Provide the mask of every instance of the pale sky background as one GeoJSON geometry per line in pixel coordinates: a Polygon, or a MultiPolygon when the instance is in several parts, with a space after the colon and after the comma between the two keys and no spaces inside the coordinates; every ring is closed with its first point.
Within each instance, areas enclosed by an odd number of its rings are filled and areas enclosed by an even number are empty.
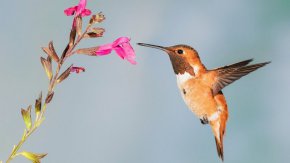
{"type": "MultiPolygon", "coordinates": [[[[148,0],[144,1],[122,0],[88,0],[88,7],[95,13],[102,11],[106,16],[106,21],[99,26],[106,28],[106,32],[103,38],[83,42],[80,47],[88,47],[111,42],[121,36],[129,36],[136,52],[138,65],[134,66],[122,60],[114,53],[105,57],[73,56],[67,63],[86,67],[86,72],[78,75],[72,75],[58,87],[52,103],[48,107],[45,123],[30,138],[22,149],[39,153],[49,153],[43,162],[52,163],[77,163],[81,162],[104,163],[198,163],[219,162],[213,136],[209,127],[201,125],[199,120],[189,111],[183,102],[176,85],[176,79],[167,56],[162,51],[136,46],[137,41],[168,46],[182,43],[193,46],[199,53],[202,60],[208,68],[214,68],[246,59],[253,58],[255,63],[272,60],[271,64],[243,78],[224,89],[224,93],[227,98],[230,114],[224,145],[225,163],[272,163],[276,162],[283,163],[290,161],[290,122],[289,118],[290,112],[289,94],[290,90],[290,53],[290,0],[218,0],[148,0]]],[[[0,9],[1,20],[0,31],[0,72],[1,76],[0,93],[0,160],[7,159],[8,155],[21,136],[24,126],[19,108],[33,104],[40,91],[46,91],[48,82],[39,60],[40,56],[45,56],[40,48],[52,39],[59,54],[65,47],[72,18],[63,14],[63,9],[77,4],[78,0],[11,0],[1,2],[0,9]]],[[[18,157],[12,163],[29,162],[24,158],[18,157]]]]}

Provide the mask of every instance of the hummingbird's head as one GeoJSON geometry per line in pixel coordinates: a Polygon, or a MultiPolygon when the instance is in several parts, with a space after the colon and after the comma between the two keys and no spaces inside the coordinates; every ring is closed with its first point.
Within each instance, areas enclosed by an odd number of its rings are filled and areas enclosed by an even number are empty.
{"type": "Polygon", "coordinates": [[[167,47],[160,46],[156,45],[142,43],[138,43],[138,45],[148,47],[159,49],[165,51],[169,56],[175,73],[178,74],[183,74],[186,72],[187,72],[193,76],[195,76],[194,71],[192,66],[193,66],[200,63],[199,55],[195,49],[187,45],[178,45],[167,47]]]}

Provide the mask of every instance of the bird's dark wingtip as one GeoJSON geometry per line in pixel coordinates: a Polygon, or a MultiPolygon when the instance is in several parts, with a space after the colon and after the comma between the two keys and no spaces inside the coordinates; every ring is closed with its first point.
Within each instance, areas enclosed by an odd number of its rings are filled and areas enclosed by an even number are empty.
{"type": "Polygon", "coordinates": [[[269,64],[273,61],[268,61],[263,63],[266,65],[269,64]]]}

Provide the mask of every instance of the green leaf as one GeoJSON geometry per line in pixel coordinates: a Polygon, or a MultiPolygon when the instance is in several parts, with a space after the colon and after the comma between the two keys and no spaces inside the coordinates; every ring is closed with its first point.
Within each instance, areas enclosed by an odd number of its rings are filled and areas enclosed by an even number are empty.
{"type": "Polygon", "coordinates": [[[17,154],[17,155],[21,155],[30,160],[34,163],[40,163],[40,159],[44,158],[47,154],[38,154],[30,152],[24,151],[22,152],[17,154]]]}
{"type": "Polygon", "coordinates": [[[45,119],[45,117],[41,117],[43,118],[39,119],[35,122],[35,126],[38,127],[42,124],[45,119]]]}
{"type": "Polygon", "coordinates": [[[26,109],[28,110],[22,109],[21,108],[21,113],[26,126],[27,130],[31,130],[30,129],[32,125],[31,116],[31,106],[30,106],[26,109]]]}

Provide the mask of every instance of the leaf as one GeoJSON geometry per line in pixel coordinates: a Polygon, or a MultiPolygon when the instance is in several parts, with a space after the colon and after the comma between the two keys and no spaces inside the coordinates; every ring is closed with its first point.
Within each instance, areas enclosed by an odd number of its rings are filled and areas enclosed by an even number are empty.
{"type": "Polygon", "coordinates": [[[83,38],[93,38],[102,37],[105,31],[105,29],[103,28],[94,28],[83,36],[85,37],[83,38]]]}
{"type": "Polygon", "coordinates": [[[42,92],[41,92],[38,98],[37,100],[36,98],[35,105],[35,113],[37,117],[39,114],[40,114],[42,105],[42,92]]]}
{"type": "Polygon", "coordinates": [[[53,98],[54,92],[50,92],[45,101],[46,104],[50,103],[53,98]]]}
{"type": "Polygon", "coordinates": [[[38,154],[30,152],[24,151],[22,152],[17,154],[17,155],[21,155],[30,160],[34,163],[40,163],[40,159],[44,158],[47,154],[38,154]]]}
{"type": "Polygon", "coordinates": [[[42,57],[41,56],[41,61],[42,65],[44,68],[47,75],[50,81],[52,78],[52,69],[51,62],[48,62],[50,61],[46,59],[42,57]]]}
{"type": "Polygon", "coordinates": [[[38,127],[42,124],[45,119],[45,117],[41,117],[43,118],[39,119],[35,122],[35,126],[38,127]]]}
{"type": "Polygon", "coordinates": [[[47,47],[42,47],[42,49],[49,57],[51,54],[51,52],[49,48],[47,47]]]}
{"type": "Polygon", "coordinates": [[[31,116],[31,106],[30,106],[26,109],[28,110],[22,109],[21,108],[21,113],[26,126],[27,130],[31,130],[30,129],[32,125],[31,116]]]}
{"type": "Polygon", "coordinates": [[[46,59],[49,63],[50,65],[52,60],[50,56],[47,56],[47,59],[46,59]]]}
{"type": "Polygon", "coordinates": [[[52,41],[50,41],[49,44],[49,48],[51,52],[51,53],[50,57],[57,62],[59,61],[59,58],[56,52],[52,41]]]}
{"type": "Polygon", "coordinates": [[[99,46],[95,46],[97,47],[85,48],[84,48],[76,50],[76,53],[79,54],[83,54],[91,56],[96,56],[96,51],[98,50],[99,46]]]}
{"type": "Polygon", "coordinates": [[[58,77],[57,82],[58,83],[60,83],[64,80],[70,75],[71,69],[73,65],[72,65],[68,68],[58,77]]]}
{"type": "Polygon", "coordinates": [[[82,35],[82,18],[80,15],[76,17],[76,31],[79,37],[80,36],[82,35]]]}
{"type": "Polygon", "coordinates": [[[89,23],[90,23],[90,25],[97,23],[100,23],[105,20],[105,17],[102,13],[102,12],[99,13],[95,15],[92,15],[92,16],[89,23]]]}
{"type": "Polygon", "coordinates": [[[59,62],[59,58],[54,48],[53,43],[51,40],[49,43],[49,47],[42,47],[42,50],[50,57],[54,60],[54,61],[59,62]]]}
{"type": "Polygon", "coordinates": [[[69,46],[71,47],[74,43],[76,36],[76,26],[73,26],[70,33],[69,46]]]}
{"type": "Polygon", "coordinates": [[[62,54],[61,59],[61,65],[63,63],[64,59],[65,58],[67,54],[66,54],[70,47],[70,45],[68,44],[62,54]]]}

